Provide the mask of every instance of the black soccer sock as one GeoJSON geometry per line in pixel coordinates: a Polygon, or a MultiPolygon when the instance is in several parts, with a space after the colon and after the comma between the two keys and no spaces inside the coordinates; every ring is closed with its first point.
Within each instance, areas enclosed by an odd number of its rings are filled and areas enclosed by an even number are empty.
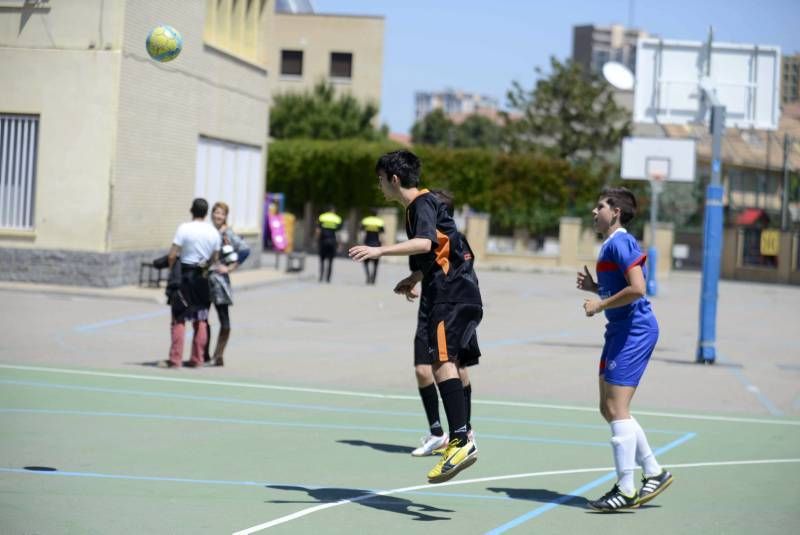
{"type": "Polygon", "coordinates": [[[436,385],[433,383],[425,387],[419,388],[420,395],[428,421],[431,435],[438,436],[442,436],[444,433],[440,422],[439,409],[439,403],[436,385]]]}
{"type": "Polygon", "coordinates": [[[472,429],[471,422],[471,383],[463,387],[465,404],[465,413],[468,431],[472,429]]]}
{"type": "Polygon", "coordinates": [[[465,403],[462,381],[458,378],[444,380],[438,384],[439,390],[447,417],[450,431],[450,440],[460,439],[462,444],[465,444],[467,440],[467,433],[465,409],[465,403]]]}

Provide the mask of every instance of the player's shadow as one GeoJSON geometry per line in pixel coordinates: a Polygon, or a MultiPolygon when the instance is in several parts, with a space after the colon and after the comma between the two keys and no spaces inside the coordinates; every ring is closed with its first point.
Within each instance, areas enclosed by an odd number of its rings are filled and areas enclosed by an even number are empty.
{"type": "MultiPolygon", "coordinates": [[[[584,509],[589,513],[593,513],[604,514],[589,508],[587,498],[580,496],[563,494],[553,491],[545,489],[532,489],[502,488],[490,487],[486,489],[498,493],[504,493],[511,499],[534,501],[547,504],[554,503],[558,505],[574,507],[584,509]]],[[[657,505],[646,504],[640,506],[639,509],[656,508],[661,507],[657,505]]],[[[635,510],[618,510],[615,514],[633,513],[635,510]]]]}
{"type": "Polygon", "coordinates": [[[269,503],[287,504],[292,503],[306,503],[310,504],[333,503],[343,500],[350,500],[355,503],[368,507],[385,511],[411,516],[418,521],[427,521],[450,520],[450,517],[435,516],[426,513],[453,513],[453,510],[439,508],[425,504],[417,503],[407,499],[393,496],[379,496],[365,490],[345,488],[308,488],[300,486],[278,485],[267,485],[267,488],[279,490],[306,492],[315,501],[293,500],[270,500],[269,503]]]}
{"type": "Polygon", "coordinates": [[[354,446],[359,446],[368,447],[382,452],[391,453],[411,454],[414,448],[405,446],[390,444],[369,442],[362,440],[338,440],[337,442],[354,446]]]}
{"type": "Polygon", "coordinates": [[[556,503],[560,505],[582,508],[588,508],[588,501],[585,497],[572,495],[567,495],[545,489],[531,489],[509,488],[488,487],[487,490],[498,493],[505,493],[510,499],[534,501],[544,503],[556,503]]]}

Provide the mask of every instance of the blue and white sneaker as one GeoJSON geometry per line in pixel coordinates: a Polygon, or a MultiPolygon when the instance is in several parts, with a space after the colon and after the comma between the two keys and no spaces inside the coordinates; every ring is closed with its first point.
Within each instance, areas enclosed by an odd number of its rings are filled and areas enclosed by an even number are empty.
{"type": "Polygon", "coordinates": [[[639,507],[638,494],[635,490],[631,496],[624,495],[616,483],[610,491],[597,500],[587,502],[588,506],[596,511],[607,513],[625,509],[630,509],[639,507]]]}

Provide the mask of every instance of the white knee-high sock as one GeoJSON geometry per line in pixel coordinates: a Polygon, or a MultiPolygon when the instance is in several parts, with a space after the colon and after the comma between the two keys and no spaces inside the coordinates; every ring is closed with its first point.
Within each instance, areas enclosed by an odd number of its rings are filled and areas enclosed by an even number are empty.
{"type": "Polygon", "coordinates": [[[632,419],[626,419],[624,420],[615,420],[610,423],[612,434],[611,442],[613,450],[619,488],[626,496],[635,493],[634,472],[636,465],[636,445],[637,441],[635,423],[632,419]]]}
{"type": "Polygon", "coordinates": [[[641,466],[645,477],[649,477],[657,475],[661,473],[662,469],[650,447],[646,436],[641,426],[635,418],[631,417],[636,429],[636,463],[641,466]]]}

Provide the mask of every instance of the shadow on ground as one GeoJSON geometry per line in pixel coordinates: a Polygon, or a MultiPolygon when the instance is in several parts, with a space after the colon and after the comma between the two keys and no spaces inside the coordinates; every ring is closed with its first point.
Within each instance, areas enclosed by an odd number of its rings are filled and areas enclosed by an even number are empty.
{"type": "Polygon", "coordinates": [[[298,491],[305,492],[315,501],[291,500],[272,500],[268,503],[307,503],[312,504],[333,503],[343,500],[350,500],[354,503],[380,510],[414,517],[413,520],[424,521],[451,520],[449,517],[435,516],[425,513],[453,513],[453,510],[438,508],[426,504],[416,503],[408,499],[391,496],[378,496],[367,490],[343,488],[308,488],[300,486],[268,485],[267,488],[288,491],[298,491]]]}
{"type": "Polygon", "coordinates": [[[382,452],[391,453],[411,454],[414,448],[405,446],[390,444],[369,442],[362,440],[338,440],[337,442],[354,446],[368,447],[382,452]]]}

